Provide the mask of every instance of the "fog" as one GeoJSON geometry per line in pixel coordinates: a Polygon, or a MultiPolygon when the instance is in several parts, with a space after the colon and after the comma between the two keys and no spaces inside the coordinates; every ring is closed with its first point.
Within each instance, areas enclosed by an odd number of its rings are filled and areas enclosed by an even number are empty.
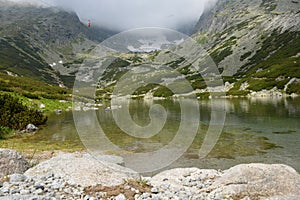
{"type": "Polygon", "coordinates": [[[47,5],[53,5],[58,6],[70,11],[75,11],[83,22],[87,22],[89,19],[93,25],[94,24],[115,30],[124,30],[141,27],[154,27],[177,28],[197,21],[201,15],[204,9],[212,5],[216,0],[84,0],[86,1],[78,0],[12,0],[15,1],[30,1],[31,3],[35,3],[47,5]]]}

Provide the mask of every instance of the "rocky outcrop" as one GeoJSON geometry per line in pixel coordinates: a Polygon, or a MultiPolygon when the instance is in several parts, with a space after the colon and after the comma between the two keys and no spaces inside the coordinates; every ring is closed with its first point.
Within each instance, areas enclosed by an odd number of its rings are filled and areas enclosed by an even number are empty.
{"type": "Polygon", "coordinates": [[[203,170],[195,168],[187,169],[175,169],[163,172],[155,176],[151,180],[151,184],[162,192],[164,187],[171,191],[171,197],[182,194],[181,198],[204,199],[267,199],[299,199],[300,195],[300,175],[292,168],[288,166],[279,164],[270,165],[264,164],[242,164],[221,172],[214,170],[203,170]]]}
{"type": "Polygon", "coordinates": [[[33,177],[44,176],[48,174],[54,174],[74,183],[79,185],[86,186],[95,185],[100,184],[104,186],[111,186],[123,184],[124,180],[135,179],[139,179],[139,174],[129,169],[122,167],[119,165],[105,161],[101,161],[97,160],[88,154],[82,153],[70,153],[66,154],[61,154],[49,160],[45,161],[30,169],[24,175],[33,177]]]}
{"type": "Polygon", "coordinates": [[[29,164],[23,156],[19,153],[13,150],[5,149],[0,149],[0,177],[12,174],[19,173],[23,173],[29,168],[29,164]]]}
{"type": "MultiPolygon", "coordinates": [[[[257,63],[249,62],[262,47],[263,43],[268,37],[275,32],[279,32],[279,35],[285,32],[295,32],[299,31],[299,23],[300,15],[298,11],[299,9],[299,2],[287,1],[275,1],[255,0],[251,1],[233,0],[219,0],[214,7],[204,13],[199,20],[196,29],[197,34],[193,35],[197,41],[201,41],[208,51],[209,50],[218,66],[224,70],[223,75],[233,75],[243,67],[252,67],[253,64],[258,64],[260,60],[257,63]]],[[[278,50],[267,50],[260,54],[267,53],[266,55],[259,55],[266,58],[278,50]]],[[[285,45],[283,42],[279,47],[285,45]]]]}

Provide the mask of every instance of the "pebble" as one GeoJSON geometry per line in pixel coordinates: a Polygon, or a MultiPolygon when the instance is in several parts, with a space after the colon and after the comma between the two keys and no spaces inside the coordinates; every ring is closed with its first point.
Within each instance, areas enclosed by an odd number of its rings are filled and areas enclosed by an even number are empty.
{"type": "Polygon", "coordinates": [[[124,194],[120,194],[114,198],[116,199],[114,200],[126,200],[126,196],[125,198],[124,194]]]}
{"type": "MultiPolygon", "coordinates": [[[[54,200],[64,199],[77,200],[107,200],[106,196],[107,192],[97,192],[94,196],[85,194],[83,187],[71,181],[65,180],[61,177],[54,174],[48,174],[44,176],[35,178],[24,176],[21,174],[10,175],[10,181],[8,182],[0,183],[0,195],[5,197],[11,195],[24,196],[24,198],[17,198],[15,199],[54,200]]],[[[199,190],[209,186],[213,183],[213,179],[206,177],[202,174],[187,173],[183,176],[178,178],[179,183],[175,184],[169,183],[167,179],[162,182],[161,185],[156,185],[151,188],[150,192],[141,193],[138,189],[130,186],[126,186],[125,190],[130,190],[135,193],[134,198],[136,200],[170,200],[168,199],[177,200],[175,199],[182,200],[189,199],[194,200],[209,199],[213,200],[222,197],[217,193],[212,194],[203,192],[199,190]]],[[[126,200],[125,194],[119,194],[109,200],[126,200]]],[[[148,177],[144,178],[150,186],[151,178],[148,177]]]]}
{"type": "Polygon", "coordinates": [[[154,186],[151,190],[151,194],[152,193],[156,194],[159,193],[159,190],[155,187],[154,186]]]}

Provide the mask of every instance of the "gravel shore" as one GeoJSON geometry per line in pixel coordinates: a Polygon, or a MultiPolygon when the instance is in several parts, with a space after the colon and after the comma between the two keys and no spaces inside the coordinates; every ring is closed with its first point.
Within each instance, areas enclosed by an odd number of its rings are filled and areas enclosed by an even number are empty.
{"type": "MultiPolygon", "coordinates": [[[[253,200],[300,200],[300,175],[291,167],[281,164],[244,164],[238,165],[224,171],[211,169],[185,168],[180,168],[163,171],[152,177],[144,177],[135,172],[130,169],[118,165],[119,160],[114,157],[105,157],[105,161],[100,162],[88,154],[84,153],[68,153],[62,154],[40,163],[36,166],[29,169],[23,173],[16,172],[8,176],[2,176],[0,183],[0,200],[58,200],[62,199],[69,200],[103,200],[180,200],[253,200]]],[[[19,155],[15,156],[11,156],[9,163],[15,163],[19,164],[24,162],[23,158],[19,155]]],[[[12,151],[9,155],[14,155],[17,153],[12,151]]],[[[17,171],[24,169],[18,166],[17,171]]]]}

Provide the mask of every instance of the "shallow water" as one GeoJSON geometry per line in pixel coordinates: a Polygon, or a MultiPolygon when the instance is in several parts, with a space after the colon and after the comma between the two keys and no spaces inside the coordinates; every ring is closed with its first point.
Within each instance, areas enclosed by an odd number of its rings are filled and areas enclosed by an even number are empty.
{"type": "MultiPolygon", "coordinates": [[[[110,111],[105,110],[106,105],[97,111],[77,112],[78,126],[81,138],[88,147],[92,150],[106,151],[107,153],[121,154],[145,153],[155,151],[166,146],[174,139],[183,120],[185,124],[183,131],[186,131],[181,139],[183,144],[176,144],[183,146],[189,144],[188,140],[195,136],[188,132],[193,130],[195,124],[199,123],[193,143],[188,146],[188,150],[176,161],[164,169],[176,167],[191,167],[225,169],[240,163],[251,163],[255,162],[266,163],[283,163],[291,166],[300,172],[300,99],[280,99],[255,98],[250,99],[235,99],[199,101],[199,116],[189,115],[197,110],[197,106],[188,100],[183,101],[187,110],[180,111],[180,101],[176,100],[142,101],[132,100],[129,107],[130,114],[127,118],[131,117],[138,127],[143,127],[148,125],[151,121],[149,115],[149,109],[152,104],[161,104],[165,109],[168,118],[156,135],[147,139],[137,138],[125,133],[130,127],[119,127],[114,120],[118,116],[122,118],[126,117],[124,104],[121,109],[110,111]],[[201,152],[199,155],[199,150],[204,144],[204,139],[208,134],[209,127],[215,130],[216,144],[206,157],[201,159],[201,152]],[[92,116],[96,117],[97,122],[102,128],[106,138],[110,142],[119,148],[111,149],[105,145],[108,143],[101,143],[102,138],[97,138],[97,133],[93,134],[91,132],[100,128],[92,125],[94,120],[92,116]],[[217,129],[222,130],[219,136],[217,129]],[[184,118],[184,112],[189,112],[184,118]],[[214,125],[212,121],[219,122],[214,125]],[[220,124],[224,118],[224,124],[220,124]]],[[[60,115],[53,114],[49,116],[48,124],[34,137],[30,138],[37,141],[53,141],[75,145],[82,145],[74,124],[73,116],[71,112],[67,112],[60,115]]],[[[153,117],[158,121],[153,121],[159,126],[160,121],[164,120],[163,113],[159,110],[153,109],[153,117]]],[[[163,162],[164,157],[155,161],[158,163],[163,162]]],[[[212,138],[208,143],[214,143],[212,138]]],[[[156,133],[158,130],[152,130],[156,133]]],[[[135,131],[139,128],[130,131],[135,131]]]]}

